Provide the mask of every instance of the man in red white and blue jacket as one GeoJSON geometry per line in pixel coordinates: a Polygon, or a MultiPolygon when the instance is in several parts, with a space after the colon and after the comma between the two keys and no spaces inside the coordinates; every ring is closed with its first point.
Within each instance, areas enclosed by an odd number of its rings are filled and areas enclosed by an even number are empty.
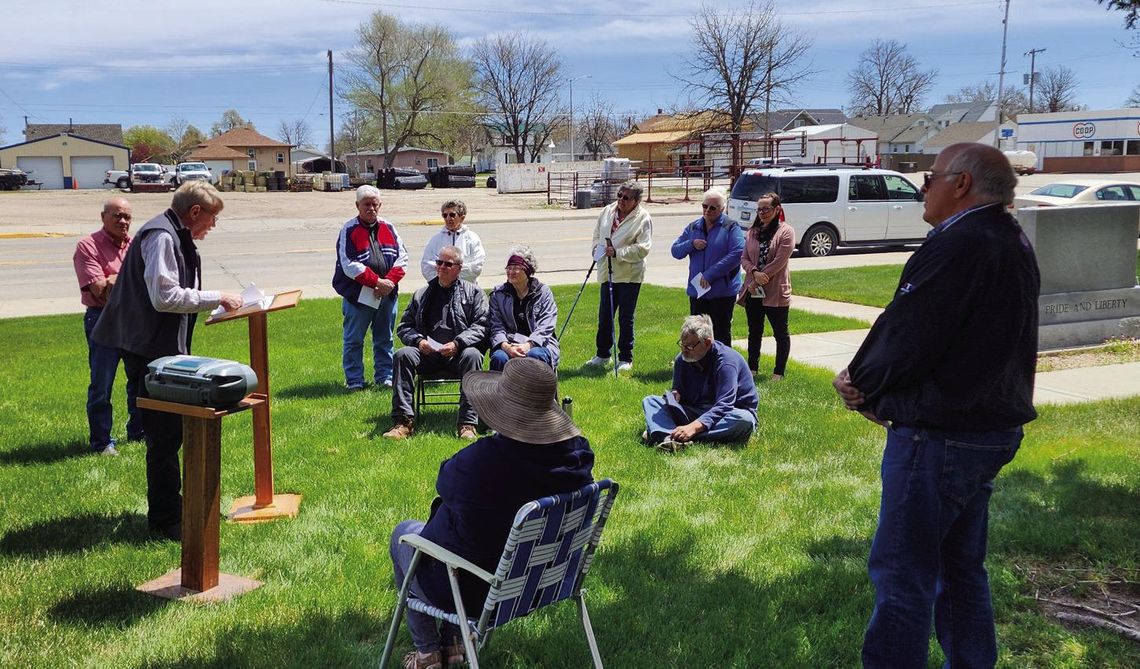
{"type": "Polygon", "coordinates": [[[352,391],[366,388],[362,358],[364,336],[370,326],[372,330],[374,365],[374,383],[391,388],[393,351],[392,330],[396,318],[398,283],[405,275],[408,262],[407,251],[393,224],[377,216],[381,205],[380,190],[366,184],[356,190],[357,216],[345,223],[337,238],[337,255],[332,284],[337,293],[342,296],[343,330],[342,364],[344,371],[346,388],[352,391]]]}

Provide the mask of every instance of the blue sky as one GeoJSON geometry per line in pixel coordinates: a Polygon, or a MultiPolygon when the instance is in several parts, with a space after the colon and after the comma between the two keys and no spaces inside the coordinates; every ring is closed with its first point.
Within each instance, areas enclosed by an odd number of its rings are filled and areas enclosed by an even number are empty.
{"type": "MultiPolygon", "coordinates": [[[[275,136],[280,122],[305,118],[323,146],[328,135],[327,49],[339,66],[354,43],[356,27],[377,9],[410,21],[444,23],[464,47],[483,36],[522,28],[547,40],[563,57],[567,77],[590,75],[574,82],[575,106],[579,108],[595,93],[612,101],[617,112],[637,115],[686,104],[684,88],[670,74],[685,74],[685,55],[691,44],[689,18],[701,3],[681,0],[572,1],[412,0],[195,0],[191,2],[116,0],[3,0],[4,38],[0,53],[0,121],[4,144],[21,141],[25,114],[31,123],[107,123],[165,125],[179,115],[206,132],[227,108],[235,108],[264,134],[275,136]]],[[[773,0],[783,24],[815,39],[810,62],[817,73],[794,91],[795,107],[845,107],[849,100],[845,76],[874,38],[899,40],[927,68],[938,68],[936,86],[925,105],[941,102],[946,93],[989,79],[997,83],[1002,35],[1000,0],[798,0],[773,0]]],[[[1140,59],[1119,44],[1140,41],[1140,31],[1124,31],[1122,13],[1107,11],[1093,0],[1012,0],[1005,81],[1019,86],[1030,65],[1026,50],[1046,48],[1037,58],[1038,70],[1062,64],[1078,73],[1078,102],[1094,109],[1118,108],[1140,82],[1140,59]]],[[[741,6],[740,0],[719,0],[717,8],[741,6]]],[[[337,116],[347,107],[337,100],[337,116]]]]}

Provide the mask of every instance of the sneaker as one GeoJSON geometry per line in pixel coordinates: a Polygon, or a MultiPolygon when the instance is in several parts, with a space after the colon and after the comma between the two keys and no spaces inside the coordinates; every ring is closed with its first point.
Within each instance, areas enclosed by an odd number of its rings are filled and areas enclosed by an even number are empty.
{"type": "Polygon", "coordinates": [[[96,454],[104,456],[118,456],[119,453],[113,444],[104,447],[101,451],[95,451],[96,454]]]}
{"type": "Polygon", "coordinates": [[[345,388],[348,392],[353,393],[365,390],[367,386],[364,384],[346,384],[345,388]]]}
{"type": "Polygon", "coordinates": [[[609,364],[610,361],[608,357],[593,356],[590,360],[585,363],[585,366],[589,367],[600,368],[606,368],[609,364]]]}
{"type": "Polygon", "coordinates": [[[397,418],[393,427],[382,435],[386,438],[393,439],[404,439],[414,435],[414,426],[412,418],[397,418]]]}
{"type": "Polygon", "coordinates": [[[771,381],[776,382],[781,381],[784,377],[784,375],[780,374],[772,374],[771,377],[771,381]]]}
{"type": "Polygon", "coordinates": [[[619,372],[628,372],[633,370],[633,366],[631,361],[624,361],[619,363],[617,370],[619,372]]]}
{"type": "Polygon", "coordinates": [[[476,426],[472,424],[463,424],[458,427],[457,434],[458,438],[465,440],[474,440],[478,438],[476,426]]]}
{"type": "Polygon", "coordinates": [[[681,442],[673,440],[671,437],[666,436],[663,440],[655,445],[656,448],[662,451],[672,453],[676,453],[682,450],[687,446],[687,442],[681,442]]]}
{"type": "Polygon", "coordinates": [[[393,382],[391,378],[383,380],[380,384],[381,386],[385,388],[390,389],[393,387],[393,382]]]}

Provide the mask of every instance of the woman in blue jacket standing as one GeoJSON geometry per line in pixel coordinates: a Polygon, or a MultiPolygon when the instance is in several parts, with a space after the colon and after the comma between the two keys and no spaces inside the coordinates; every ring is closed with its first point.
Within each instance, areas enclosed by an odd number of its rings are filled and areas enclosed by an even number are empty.
{"type": "Polygon", "coordinates": [[[678,260],[688,257],[689,265],[687,292],[690,304],[690,315],[708,314],[712,321],[715,339],[726,345],[731,345],[731,323],[735,301],[742,285],[740,262],[744,246],[744,235],[738,224],[728,218],[724,213],[727,196],[723,188],[713,187],[704,194],[702,203],[703,215],[685,227],[671,248],[672,256],[678,260]]]}

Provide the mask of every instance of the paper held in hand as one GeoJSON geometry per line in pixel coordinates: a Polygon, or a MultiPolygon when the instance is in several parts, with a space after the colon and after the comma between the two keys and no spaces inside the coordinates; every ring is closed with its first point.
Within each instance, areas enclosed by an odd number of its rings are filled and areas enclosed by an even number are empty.
{"type": "MultiPolygon", "coordinates": [[[[241,308],[256,306],[261,309],[267,309],[272,303],[275,296],[273,295],[266,296],[254,283],[250,283],[250,285],[241,291],[242,304],[241,308]]],[[[211,312],[211,317],[220,315],[226,312],[224,308],[220,305],[211,312]]]]}
{"type": "Polygon", "coordinates": [[[696,295],[699,299],[711,289],[711,285],[708,287],[704,287],[700,284],[703,278],[703,273],[698,273],[690,282],[696,291],[696,295]]]}

